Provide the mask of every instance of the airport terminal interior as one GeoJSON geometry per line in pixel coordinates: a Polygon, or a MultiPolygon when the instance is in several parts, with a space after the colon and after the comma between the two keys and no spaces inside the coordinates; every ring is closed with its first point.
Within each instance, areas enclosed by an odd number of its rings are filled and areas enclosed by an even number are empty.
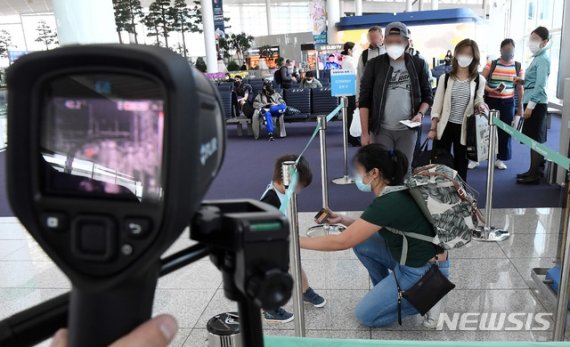
{"type": "MultiPolygon", "coordinates": [[[[116,206],[128,196],[141,203],[141,212],[168,198],[172,172],[160,158],[184,158],[168,137],[183,133],[196,146],[187,163],[208,171],[212,158],[225,151],[220,166],[207,173],[191,173],[180,181],[200,185],[195,189],[181,185],[180,191],[202,194],[199,200],[248,199],[265,202],[284,228],[288,241],[280,277],[291,279],[287,303],[274,309],[258,309],[267,346],[391,346],[407,340],[413,346],[437,341],[458,345],[480,342],[495,345],[570,341],[568,318],[570,283],[569,196],[570,135],[570,1],[549,0],[0,0],[0,347],[5,319],[85,284],[73,285],[67,270],[54,262],[50,244],[23,225],[43,224],[49,233],[79,233],[72,249],[86,268],[132,255],[146,230],[160,227],[131,218],[127,228],[134,241],[120,244],[112,257],[96,258],[97,245],[84,243],[80,206],[86,197],[101,205],[108,196],[116,206]],[[171,79],[184,84],[193,95],[174,93],[159,100],[152,96],[170,94],[173,82],[156,89],[153,65],[143,69],[147,78],[112,77],[113,48],[80,49],[95,44],[164,49],[162,56],[189,65],[194,73],[171,79]],[[15,181],[28,182],[47,170],[32,164],[29,172],[14,172],[16,157],[25,162],[26,150],[38,144],[51,180],[32,198],[45,213],[26,224],[15,181]],[[424,315],[404,295],[401,325],[397,318],[398,292],[394,278],[411,289],[430,268],[455,285],[433,302],[424,315]],[[98,81],[80,73],[52,80],[42,102],[29,100],[17,92],[35,92],[49,83],[27,85],[25,63],[38,75],[52,73],[48,59],[70,58],[70,66],[95,63],[98,81]],[[49,108],[41,124],[30,124],[26,139],[13,137],[28,126],[21,121],[39,119],[24,114],[42,107],[49,108]],[[80,201],[64,213],[40,198],[63,192],[58,198],[80,201]],[[169,117],[180,111],[196,121],[193,128],[173,130],[169,117]],[[387,188],[421,181],[430,186],[417,195],[387,188]],[[55,185],[60,174],[77,178],[79,193],[55,185]],[[395,231],[417,234],[426,224],[435,242],[403,237],[395,231]],[[424,167],[436,163],[453,167],[453,179],[424,167]],[[465,238],[448,248],[443,232],[465,238]],[[217,138],[204,140],[211,127],[214,122],[220,131],[217,138]],[[452,194],[458,200],[439,204],[438,195],[452,194]],[[207,106],[209,92],[217,106],[207,106]],[[464,209],[448,212],[452,203],[464,209]],[[287,161],[296,169],[287,174],[287,161]],[[460,224],[469,236],[459,235],[460,224]],[[326,215],[320,225],[315,215],[326,215]]],[[[226,297],[229,275],[224,277],[208,255],[158,279],[151,315],[170,314],[177,320],[178,330],[167,345],[185,347],[242,346],[237,303],[226,297]],[[213,318],[234,311],[219,328],[213,318]]],[[[162,259],[204,242],[188,227],[172,240],[162,259]]],[[[51,338],[31,345],[59,347],[51,338]]],[[[144,64],[132,61],[120,65],[133,70],[144,64]]],[[[156,71],[165,71],[154,56],[156,71]]],[[[243,296],[251,295],[251,284],[245,288],[243,296]]],[[[134,341],[120,346],[143,346],[134,341]]],[[[131,56],[145,57],[146,49],[131,56]]],[[[83,311],[69,319],[90,315],[83,311]]]]}

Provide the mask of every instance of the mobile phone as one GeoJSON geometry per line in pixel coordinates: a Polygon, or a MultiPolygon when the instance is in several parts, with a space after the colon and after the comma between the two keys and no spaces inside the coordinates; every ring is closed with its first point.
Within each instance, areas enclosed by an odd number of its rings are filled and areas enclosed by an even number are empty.
{"type": "Polygon", "coordinates": [[[506,86],[502,81],[497,88],[498,91],[501,92],[506,88],[506,86]]]}
{"type": "Polygon", "coordinates": [[[331,212],[329,209],[323,208],[315,215],[315,220],[318,224],[322,224],[326,222],[331,213],[331,212]]]}

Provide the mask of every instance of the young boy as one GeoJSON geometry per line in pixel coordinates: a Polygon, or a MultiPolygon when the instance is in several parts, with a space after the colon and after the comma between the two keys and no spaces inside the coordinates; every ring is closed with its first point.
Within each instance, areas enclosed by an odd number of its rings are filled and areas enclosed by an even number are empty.
{"type": "MultiPolygon", "coordinates": [[[[297,161],[297,155],[285,155],[277,159],[274,168],[273,179],[262,196],[261,201],[273,206],[279,209],[285,200],[285,187],[282,181],[282,164],[287,161],[297,161]]],[[[318,308],[323,308],[326,304],[326,300],[314,291],[309,285],[307,276],[303,270],[302,275],[303,297],[304,301],[309,303],[318,308]]],[[[297,167],[299,178],[297,190],[298,194],[304,188],[310,185],[312,181],[312,173],[308,162],[302,157],[297,167]]],[[[270,323],[286,323],[291,321],[295,318],[293,314],[284,310],[283,308],[271,311],[265,311],[264,316],[265,320],[270,323]]]]}

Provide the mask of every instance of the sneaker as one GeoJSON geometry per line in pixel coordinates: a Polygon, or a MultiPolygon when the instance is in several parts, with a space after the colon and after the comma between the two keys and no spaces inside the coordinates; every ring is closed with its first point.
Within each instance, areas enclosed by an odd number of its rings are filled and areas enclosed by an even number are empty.
{"type": "Polygon", "coordinates": [[[305,302],[312,304],[314,307],[321,308],[325,306],[326,304],[326,299],[325,299],[314,291],[313,289],[309,287],[305,293],[303,294],[303,298],[305,302]]]}
{"type": "Polygon", "coordinates": [[[478,167],[479,167],[479,163],[474,161],[469,161],[468,168],[469,169],[474,169],[478,167]]]}
{"type": "Polygon", "coordinates": [[[441,312],[442,304],[443,299],[442,299],[425,314],[423,323],[421,324],[425,327],[429,329],[436,329],[438,324],[439,318],[441,312]]]}
{"type": "Polygon", "coordinates": [[[496,160],[495,165],[496,168],[500,170],[505,170],[507,169],[507,165],[501,160],[496,160]]]}
{"type": "Polygon", "coordinates": [[[294,320],[294,316],[293,314],[288,312],[282,308],[276,309],[278,310],[264,311],[263,314],[264,318],[267,323],[286,323],[290,322],[294,320]]]}

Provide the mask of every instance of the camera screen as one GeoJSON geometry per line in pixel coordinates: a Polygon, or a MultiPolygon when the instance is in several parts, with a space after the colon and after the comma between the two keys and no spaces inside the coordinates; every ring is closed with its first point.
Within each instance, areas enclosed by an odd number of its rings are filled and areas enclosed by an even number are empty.
{"type": "Polygon", "coordinates": [[[134,201],[157,202],[162,198],[162,152],[164,121],[164,97],[159,84],[152,80],[132,75],[102,74],[65,76],[51,81],[44,100],[41,133],[42,161],[45,180],[43,186],[44,193],[51,195],[66,195],[123,199],[134,201]]]}

